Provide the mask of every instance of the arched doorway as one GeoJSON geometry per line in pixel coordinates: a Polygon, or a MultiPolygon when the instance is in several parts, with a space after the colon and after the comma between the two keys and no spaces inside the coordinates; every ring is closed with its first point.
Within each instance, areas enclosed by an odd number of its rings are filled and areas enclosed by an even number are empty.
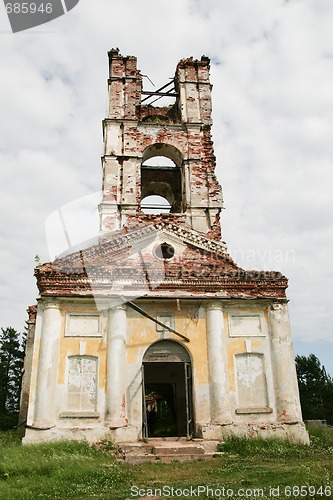
{"type": "Polygon", "coordinates": [[[188,352],[180,343],[170,340],[161,340],[151,345],[147,350],[143,358],[142,373],[143,401],[143,438],[154,437],[190,437],[193,431],[192,388],[191,360],[188,352]]]}

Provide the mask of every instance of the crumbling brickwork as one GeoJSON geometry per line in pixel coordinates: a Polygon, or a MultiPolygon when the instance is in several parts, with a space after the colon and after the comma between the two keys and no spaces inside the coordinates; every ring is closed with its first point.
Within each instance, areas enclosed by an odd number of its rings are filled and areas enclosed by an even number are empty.
{"type": "MultiPolygon", "coordinates": [[[[185,214],[184,221],[178,218],[178,222],[205,234],[209,233],[211,238],[219,239],[221,235],[218,216],[223,205],[221,188],[215,176],[215,159],[211,134],[211,86],[209,80],[209,59],[203,56],[200,61],[191,58],[181,60],[177,66],[174,79],[175,103],[165,107],[141,104],[142,94],[142,77],[136,66],[136,57],[122,57],[116,49],[109,52],[110,69],[109,90],[109,116],[104,122],[103,192],[104,196],[101,205],[101,232],[116,230],[122,227],[140,225],[142,219],[148,222],[141,210],[140,203],[147,186],[142,184],[142,166],[147,150],[154,145],[164,145],[175,148],[178,157],[176,163],[181,174],[181,201],[173,211],[185,214]]],[[[161,182],[159,186],[151,186],[150,194],[161,195],[161,182]]],[[[173,159],[168,149],[164,148],[161,155],[173,159]]],[[[167,184],[175,191],[175,184],[170,180],[167,184]]],[[[158,150],[153,154],[158,155],[158,150]]]]}
{"type": "Polygon", "coordinates": [[[40,295],[37,308],[29,308],[29,343],[22,397],[21,421],[27,420],[26,442],[64,438],[129,442],[148,437],[150,433],[144,411],[152,382],[174,388],[173,401],[177,398],[177,404],[170,413],[175,415],[173,430],[177,438],[194,436],[209,440],[219,440],[231,435],[277,437],[308,443],[300,409],[286,294],[288,280],[280,272],[244,270],[233,261],[222,238],[220,215],[223,204],[221,187],[215,176],[216,164],[211,132],[211,87],[209,79],[209,59],[203,56],[201,60],[183,59],[178,63],[173,80],[152,93],[143,90],[142,79],[135,56],[123,57],[116,48],[109,52],[109,113],[103,124],[104,147],[103,166],[103,198],[100,205],[100,237],[98,243],[36,267],[35,274],[40,295]],[[159,196],[167,202],[167,213],[145,213],[144,200],[151,196],[159,196]],[[166,97],[174,100],[168,107],[148,104],[153,93],[154,98],[166,97]],[[152,351],[159,361],[147,367],[152,351]],[[162,163],[154,163],[161,156],[162,163]]]}
{"type": "Polygon", "coordinates": [[[181,225],[160,221],[156,224],[147,225],[147,221],[142,220],[140,226],[134,230],[120,230],[101,243],[87,249],[56,260],[52,263],[41,265],[36,268],[37,284],[42,295],[61,296],[111,296],[115,293],[114,282],[121,281],[123,291],[144,290],[146,296],[153,296],[157,291],[166,296],[172,293],[173,297],[183,297],[185,293],[194,296],[208,296],[213,293],[227,298],[248,298],[285,299],[285,291],[289,282],[280,272],[254,271],[243,270],[237,266],[227,252],[223,244],[210,240],[199,233],[194,233],[181,225]],[[172,234],[180,238],[181,246],[172,259],[157,259],[154,249],[163,238],[162,234],[172,234]]]}

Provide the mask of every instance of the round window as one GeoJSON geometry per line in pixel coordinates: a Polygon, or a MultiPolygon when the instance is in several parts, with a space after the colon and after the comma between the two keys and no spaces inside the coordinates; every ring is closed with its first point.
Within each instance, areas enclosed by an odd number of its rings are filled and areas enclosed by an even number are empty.
{"type": "Polygon", "coordinates": [[[155,254],[158,258],[165,259],[171,259],[174,255],[175,251],[173,247],[169,244],[165,242],[157,246],[157,247],[155,250],[155,254]]]}

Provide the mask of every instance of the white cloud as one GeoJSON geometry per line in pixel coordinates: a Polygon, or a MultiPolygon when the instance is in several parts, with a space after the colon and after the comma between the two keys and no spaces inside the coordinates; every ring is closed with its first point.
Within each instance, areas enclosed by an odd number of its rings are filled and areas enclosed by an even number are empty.
{"type": "Polygon", "coordinates": [[[107,95],[107,50],[118,46],[123,54],[137,55],[139,68],[159,86],[173,76],[176,64],[181,57],[208,55],[212,58],[211,79],[213,84],[214,138],[218,177],[223,186],[226,209],[222,217],[224,239],[246,267],[267,267],[282,270],[290,279],[291,316],[295,339],[314,342],[308,346],[314,351],[318,342],[333,343],[330,325],[333,320],[330,302],[332,282],[332,148],[333,98],[332,83],[333,38],[331,26],[333,7],[331,0],[172,0],[166,4],[154,0],[113,2],[109,0],[81,1],[73,10],[49,24],[24,33],[11,35],[4,9],[0,14],[0,53],[2,76],[0,83],[0,181],[2,186],[0,228],[2,270],[0,279],[1,325],[22,329],[25,318],[25,307],[35,301],[36,291],[32,275],[35,253],[47,260],[44,223],[49,214],[61,206],[83,196],[94,193],[101,188],[102,120],[106,115],[107,95]],[[275,250],[286,256],[288,251],[294,251],[295,259],[278,260],[275,250]],[[253,251],[250,263],[247,253],[253,251]]]}

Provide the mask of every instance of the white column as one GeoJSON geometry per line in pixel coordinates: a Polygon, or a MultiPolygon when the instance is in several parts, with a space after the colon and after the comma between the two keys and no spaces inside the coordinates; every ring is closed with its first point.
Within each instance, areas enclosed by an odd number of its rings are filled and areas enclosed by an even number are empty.
{"type": "Polygon", "coordinates": [[[209,373],[210,383],[211,423],[225,423],[230,421],[229,411],[227,399],[227,381],[226,370],[227,364],[224,337],[224,320],[222,307],[220,303],[216,302],[212,302],[207,305],[206,309],[207,331],[208,353],[209,373]]]}
{"type": "Polygon", "coordinates": [[[57,383],[59,348],[59,344],[62,318],[58,303],[51,301],[46,301],[44,307],[42,322],[39,357],[38,368],[36,392],[35,412],[33,423],[33,427],[45,429],[55,426],[55,416],[57,397],[56,391],[57,383]]]}
{"type": "Polygon", "coordinates": [[[290,422],[298,422],[302,420],[297,378],[290,325],[287,303],[275,303],[269,309],[269,325],[271,338],[273,371],[274,375],[277,410],[277,419],[281,421],[290,422]]]}
{"type": "Polygon", "coordinates": [[[127,324],[126,307],[122,304],[109,310],[109,318],[107,348],[107,376],[106,399],[106,425],[112,428],[122,427],[127,425],[126,416],[126,398],[125,389],[126,385],[125,381],[126,369],[126,338],[127,324]]]}

